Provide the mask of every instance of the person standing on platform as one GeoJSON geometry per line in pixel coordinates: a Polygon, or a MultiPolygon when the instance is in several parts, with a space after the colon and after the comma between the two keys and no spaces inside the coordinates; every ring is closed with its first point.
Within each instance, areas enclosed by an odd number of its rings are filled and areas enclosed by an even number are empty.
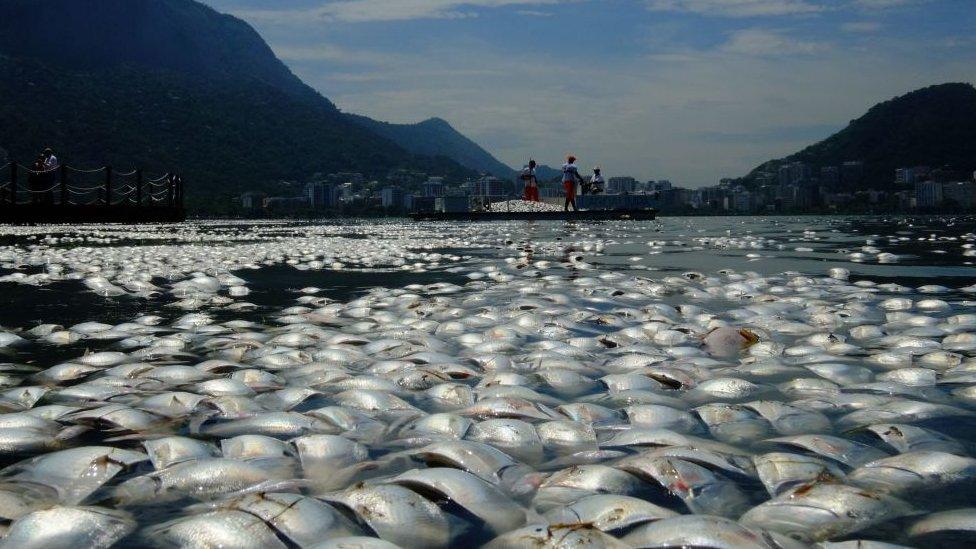
{"type": "Polygon", "coordinates": [[[43,203],[48,204],[53,204],[53,188],[57,182],[57,172],[60,166],[60,162],[51,148],[45,148],[42,154],[43,160],[43,174],[40,178],[46,190],[40,198],[43,203]]]}
{"type": "Polygon", "coordinates": [[[35,160],[28,173],[28,186],[30,193],[31,203],[35,205],[43,203],[43,197],[42,199],[43,190],[47,183],[45,169],[45,156],[41,153],[35,160]]]}
{"type": "Polygon", "coordinates": [[[530,160],[527,166],[521,171],[520,178],[524,184],[524,200],[534,202],[540,202],[538,183],[536,173],[536,164],[535,160],[530,160]]]}
{"type": "Polygon", "coordinates": [[[596,167],[593,169],[594,173],[591,179],[591,193],[594,195],[600,194],[604,192],[605,186],[605,180],[602,175],[600,167],[596,167]]]}
{"type": "Polygon", "coordinates": [[[576,157],[572,155],[568,155],[566,163],[562,166],[563,178],[563,185],[566,198],[564,206],[564,211],[568,211],[571,204],[574,211],[578,211],[576,200],[576,192],[577,184],[585,182],[580,175],[576,163],[576,157]]]}

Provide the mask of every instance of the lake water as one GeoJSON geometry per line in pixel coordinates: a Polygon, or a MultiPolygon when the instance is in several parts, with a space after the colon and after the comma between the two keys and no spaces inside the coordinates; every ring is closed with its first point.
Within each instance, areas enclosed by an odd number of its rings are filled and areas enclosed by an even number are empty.
{"type": "Polygon", "coordinates": [[[971,545],[976,517],[976,420],[976,218],[682,217],[649,222],[421,223],[394,220],[333,223],[210,221],[176,225],[0,227],[0,408],[0,511],[10,543],[42,543],[57,536],[78,546],[210,543],[307,546],[330,539],[381,538],[403,547],[539,543],[592,546],[788,546],[831,541],[872,540],[912,546],[971,545]],[[460,477],[428,469],[445,467],[466,472],[460,477]]]}

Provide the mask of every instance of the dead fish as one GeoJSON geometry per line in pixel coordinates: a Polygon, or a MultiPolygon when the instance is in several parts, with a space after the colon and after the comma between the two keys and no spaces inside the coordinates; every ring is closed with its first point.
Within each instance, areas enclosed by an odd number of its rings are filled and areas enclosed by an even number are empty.
{"type": "Polygon", "coordinates": [[[690,433],[701,430],[701,425],[697,418],[688,412],[661,405],[644,404],[625,408],[625,412],[630,423],[640,428],[656,428],[669,429],[680,432],[690,433]]]}
{"type": "Polygon", "coordinates": [[[490,419],[473,424],[468,431],[467,436],[469,440],[485,443],[495,447],[522,461],[529,463],[537,463],[542,460],[544,448],[542,440],[535,426],[527,422],[516,419],[490,419]]]}
{"type": "Polygon", "coordinates": [[[289,465],[278,460],[253,460],[245,461],[222,458],[211,458],[182,462],[162,470],[125,481],[114,489],[114,497],[123,504],[145,504],[183,497],[192,497],[200,499],[207,499],[259,486],[273,480],[281,480],[294,477],[289,465]]]}
{"type": "Polygon", "coordinates": [[[744,512],[749,506],[748,498],[735,483],[724,478],[699,465],[681,459],[641,454],[625,458],[615,465],[641,478],[659,485],[668,493],[680,498],[688,509],[695,513],[736,518],[744,512]]]}
{"type": "Polygon", "coordinates": [[[624,531],[637,525],[680,515],[676,512],[653,504],[644,500],[619,494],[598,494],[583,498],[567,507],[554,509],[545,514],[545,518],[552,524],[568,525],[575,523],[583,525],[590,525],[604,532],[624,531]]]}
{"type": "Polygon", "coordinates": [[[527,466],[521,464],[505,453],[489,445],[470,441],[440,441],[418,450],[409,452],[409,454],[418,456],[430,465],[444,465],[464,470],[492,484],[498,485],[515,494],[524,494],[535,489],[540,481],[539,476],[527,466]]]}
{"type": "Polygon", "coordinates": [[[751,548],[772,549],[799,549],[805,545],[770,532],[750,528],[732,520],[720,517],[700,515],[685,515],[652,522],[638,527],[623,537],[622,541],[629,547],[711,547],[725,549],[751,548]]]}
{"type": "Polygon", "coordinates": [[[553,525],[537,524],[503,534],[485,545],[483,549],[625,549],[632,546],[626,544],[615,538],[587,525],[565,525],[557,524],[553,525]]]}
{"type": "Polygon", "coordinates": [[[148,458],[146,454],[117,448],[95,446],[75,448],[53,452],[12,465],[0,471],[0,477],[16,483],[34,483],[49,487],[57,491],[60,504],[77,505],[119,473],[148,458]]]}
{"type": "Polygon", "coordinates": [[[259,492],[229,501],[216,503],[222,509],[243,511],[261,519],[271,528],[298,546],[311,546],[324,539],[364,535],[363,531],[329,504],[310,497],[287,493],[267,493],[259,492]]]}
{"type": "Polygon", "coordinates": [[[461,506],[483,521],[495,532],[499,534],[524,526],[527,517],[526,510],[492,485],[467,472],[450,468],[413,469],[394,478],[390,482],[401,485],[417,492],[422,495],[433,493],[439,498],[445,498],[461,506]]]}
{"type": "Polygon", "coordinates": [[[767,442],[803,449],[843,464],[851,468],[855,468],[871,461],[888,457],[884,452],[866,445],[830,435],[797,435],[793,436],[770,439],[767,442]]]}
{"type": "Polygon", "coordinates": [[[262,435],[240,435],[238,436],[220,441],[221,455],[226,458],[244,459],[261,458],[280,458],[293,454],[291,449],[284,441],[262,435]]]}
{"type": "Polygon", "coordinates": [[[938,451],[951,453],[964,456],[966,453],[962,445],[958,442],[938,432],[913,425],[901,424],[876,424],[864,428],[873,434],[897,452],[902,453],[913,451],[938,451]]]}
{"type": "Polygon", "coordinates": [[[754,345],[760,342],[760,337],[748,329],[727,326],[714,329],[704,336],[702,341],[708,351],[711,355],[721,357],[734,356],[754,345]]]}
{"type": "Polygon", "coordinates": [[[313,435],[298,438],[293,440],[299,456],[304,471],[307,476],[315,476],[326,475],[331,471],[342,469],[367,460],[369,456],[367,448],[363,445],[340,436],[332,435],[313,435]]]}
{"type": "Polygon", "coordinates": [[[326,495],[325,499],[345,506],[354,512],[382,538],[405,548],[432,548],[447,547],[450,541],[450,532],[447,519],[441,510],[434,504],[409,489],[396,485],[379,485],[371,486],[359,484],[345,491],[326,495]]]}
{"type": "Polygon", "coordinates": [[[377,538],[358,536],[353,536],[349,537],[340,537],[326,540],[314,545],[314,549],[400,549],[398,546],[384,540],[377,538]]]}
{"type": "Polygon", "coordinates": [[[232,437],[245,434],[260,434],[277,438],[292,438],[304,435],[319,433],[327,434],[335,432],[335,428],[317,419],[295,412],[267,412],[240,419],[226,420],[222,421],[218,419],[206,422],[199,426],[196,431],[201,434],[218,437],[232,437]]]}
{"type": "Polygon", "coordinates": [[[150,527],[142,534],[147,542],[157,547],[206,548],[218,547],[263,548],[285,549],[287,546],[279,540],[274,531],[260,518],[250,513],[239,511],[217,511],[180,518],[169,522],[150,527]]]}
{"type": "Polygon", "coordinates": [[[775,497],[795,487],[820,479],[832,478],[842,481],[846,476],[839,467],[826,460],[800,454],[776,452],[754,456],[753,458],[758,476],[771,496],[775,497]]]}
{"type": "Polygon", "coordinates": [[[804,541],[821,541],[851,534],[885,521],[909,514],[913,510],[907,503],[883,494],[832,482],[813,482],[801,486],[785,493],[746,512],[740,519],[743,525],[767,529],[804,541]]]}
{"type": "Polygon", "coordinates": [[[866,463],[853,471],[848,476],[849,482],[855,485],[896,495],[904,496],[929,491],[950,489],[961,483],[972,482],[976,477],[976,459],[936,451],[918,450],[866,463]]]}
{"type": "Polygon", "coordinates": [[[773,401],[756,401],[742,404],[756,412],[769,422],[772,427],[781,435],[789,435],[825,432],[831,430],[831,421],[821,413],[800,408],[779,402],[773,401]]]}
{"type": "Polygon", "coordinates": [[[186,437],[178,437],[174,436],[144,441],[143,445],[155,469],[160,470],[181,462],[209,458],[216,455],[216,448],[202,441],[186,437]]]}
{"type": "Polygon", "coordinates": [[[934,513],[919,519],[908,528],[907,535],[916,540],[922,541],[934,538],[937,542],[939,536],[947,536],[950,541],[970,543],[976,538],[976,508],[963,508],[953,510],[934,513]]]}
{"type": "Polygon", "coordinates": [[[496,418],[525,419],[535,419],[544,420],[559,419],[557,413],[547,409],[543,404],[535,404],[527,400],[516,398],[486,398],[459,412],[462,415],[475,417],[481,419],[496,418]]]}
{"type": "Polygon", "coordinates": [[[136,523],[129,514],[122,511],[95,507],[58,507],[36,511],[15,520],[0,542],[0,548],[75,549],[79,547],[107,548],[112,546],[136,529],[136,523]]]}

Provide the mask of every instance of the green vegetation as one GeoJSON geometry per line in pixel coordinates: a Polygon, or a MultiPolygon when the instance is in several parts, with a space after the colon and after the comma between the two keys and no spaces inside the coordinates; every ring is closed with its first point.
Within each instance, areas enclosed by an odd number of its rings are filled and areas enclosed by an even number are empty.
{"type": "Polygon", "coordinates": [[[187,183],[187,206],[195,213],[232,214],[237,206],[235,199],[242,191],[269,191],[281,180],[305,180],[315,173],[360,172],[370,178],[382,178],[393,169],[411,169],[458,180],[471,176],[495,159],[441,121],[428,121],[415,127],[386,125],[344,113],[292,74],[248,24],[191,0],[0,0],[0,148],[25,163],[45,146],[52,146],[66,163],[80,167],[110,165],[125,170],[138,165],[151,172],[179,169],[187,183]],[[404,147],[394,142],[416,142],[416,146],[404,147]]]}
{"type": "Polygon", "coordinates": [[[0,58],[0,70],[10,77],[0,88],[0,126],[6,130],[0,143],[13,159],[30,159],[45,146],[52,146],[65,161],[78,166],[112,165],[126,171],[135,165],[157,174],[177,167],[187,180],[187,205],[197,213],[229,213],[235,205],[231,200],[245,190],[264,190],[280,179],[303,179],[316,172],[355,171],[378,177],[397,167],[409,167],[460,178],[471,173],[449,159],[413,156],[390,142],[343,120],[336,112],[312,106],[269,86],[229,79],[196,80],[181,74],[122,68],[98,71],[74,72],[52,69],[33,62],[0,58]]]}
{"type": "Polygon", "coordinates": [[[741,181],[747,184],[754,183],[762,172],[774,172],[782,162],[801,161],[816,167],[841,165],[846,161],[864,161],[865,174],[861,187],[883,189],[893,187],[894,173],[897,168],[924,165],[935,168],[947,166],[965,174],[971,174],[976,167],[976,90],[972,85],[964,83],[948,83],[921,89],[877,105],[836,134],[784,159],[770,161],[758,167],[741,181]]]}

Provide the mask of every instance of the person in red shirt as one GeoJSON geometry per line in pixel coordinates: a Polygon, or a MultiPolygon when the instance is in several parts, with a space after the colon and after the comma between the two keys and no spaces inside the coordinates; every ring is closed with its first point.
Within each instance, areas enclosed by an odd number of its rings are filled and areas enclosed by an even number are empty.
{"type": "Polygon", "coordinates": [[[535,170],[537,165],[534,160],[530,160],[527,166],[521,171],[520,178],[524,183],[524,201],[540,202],[538,183],[535,170]]]}

